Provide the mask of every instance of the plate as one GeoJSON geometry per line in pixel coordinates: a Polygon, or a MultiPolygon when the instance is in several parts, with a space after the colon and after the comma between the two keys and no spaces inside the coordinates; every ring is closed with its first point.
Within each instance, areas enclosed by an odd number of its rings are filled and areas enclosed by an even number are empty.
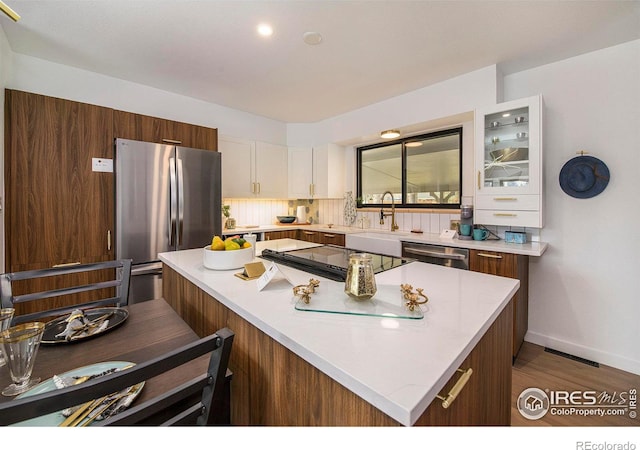
{"type": "MultiPolygon", "coordinates": [[[[65,377],[84,376],[88,375],[99,374],[110,369],[121,369],[128,366],[134,365],[135,363],[124,361],[107,361],[109,362],[98,363],[78,368],[61,374],[56,374],[60,377],[65,377]]],[[[57,426],[67,418],[60,411],[50,414],[41,416],[14,424],[14,426],[57,426]]],[[[47,380],[40,383],[24,393],[16,397],[18,399],[52,391],[57,389],[51,377],[47,380]]],[[[144,386],[144,382],[142,382],[139,389],[132,395],[134,399],[138,396],[144,386]]]]}
{"type": "Polygon", "coordinates": [[[129,315],[128,311],[122,308],[112,307],[106,308],[99,308],[84,310],[85,317],[90,320],[94,320],[106,314],[111,314],[108,318],[109,322],[107,327],[103,330],[87,336],[81,336],[73,338],[68,341],[63,337],[56,337],[56,335],[63,332],[66,328],[66,320],[69,316],[69,314],[62,316],[51,321],[46,324],[41,343],[44,344],[68,344],[93,338],[104,334],[123,324],[129,315]]]}

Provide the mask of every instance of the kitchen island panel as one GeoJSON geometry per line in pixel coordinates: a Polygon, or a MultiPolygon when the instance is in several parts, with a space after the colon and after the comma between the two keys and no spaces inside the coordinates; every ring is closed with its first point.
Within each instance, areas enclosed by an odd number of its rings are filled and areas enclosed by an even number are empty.
{"type": "MultiPolygon", "coordinates": [[[[234,330],[236,336],[229,366],[234,374],[232,390],[232,424],[237,425],[310,426],[387,426],[400,424],[371,403],[345,387],[254,326],[165,264],[163,272],[165,298],[202,337],[224,326],[234,330]]],[[[447,409],[442,408],[440,400],[435,399],[414,425],[508,425],[510,421],[512,306],[509,302],[460,367],[465,368],[472,367],[474,371],[469,382],[453,405],[447,409]]],[[[459,376],[454,375],[440,393],[448,392],[459,376]]],[[[420,342],[415,342],[415,351],[420,352],[420,342]]]]}

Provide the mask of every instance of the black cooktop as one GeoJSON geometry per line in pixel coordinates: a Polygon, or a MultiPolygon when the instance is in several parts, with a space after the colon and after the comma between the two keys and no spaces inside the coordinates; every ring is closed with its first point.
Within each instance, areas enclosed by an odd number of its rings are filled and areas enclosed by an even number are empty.
{"type": "MultiPolygon", "coordinates": [[[[262,250],[262,258],[312,273],[327,278],[337,281],[345,281],[349,262],[349,255],[352,253],[358,253],[362,251],[331,245],[324,245],[322,246],[285,251],[277,251],[269,249],[262,250]]],[[[396,257],[387,255],[368,253],[372,255],[372,261],[374,269],[374,273],[379,273],[402,265],[413,261],[413,259],[396,257]]]]}

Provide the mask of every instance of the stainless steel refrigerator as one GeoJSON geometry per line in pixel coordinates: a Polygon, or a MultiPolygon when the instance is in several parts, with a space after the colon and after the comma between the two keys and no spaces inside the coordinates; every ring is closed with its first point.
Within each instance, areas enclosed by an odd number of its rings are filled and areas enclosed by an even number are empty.
{"type": "Polygon", "coordinates": [[[133,260],[129,301],[133,303],[160,297],[162,296],[162,264],[157,257],[159,253],[178,250],[204,247],[210,243],[213,235],[220,235],[222,227],[221,208],[221,156],[219,152],[123,139],[117,139],[115,163],[116,207],[116,258],[129,258],[133,260]]]}

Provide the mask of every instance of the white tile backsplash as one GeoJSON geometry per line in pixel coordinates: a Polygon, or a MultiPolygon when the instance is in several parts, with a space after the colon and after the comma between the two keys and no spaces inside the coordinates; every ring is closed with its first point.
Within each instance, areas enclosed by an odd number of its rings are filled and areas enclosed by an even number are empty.
{"type": "MultiPolygon", "coordinates": [[[[289,215],[289,200],[228,199],[223,202],[231,206],[231,217],[236,219],[237,226],[248,225],[269,225],[277,222],[276,215],[289,215]]],[[[420,229],[426,233],[439,233],[444,229],[450,228],[450,220],[460,220],[459,214],[434,213],[412,213],[402,212],[396,214],[396,220],[400,231],[408,232],[414,229],[420,229]]],[[[344,199],[329,199],[327,200],[313,200],[317,203],[318,223],[344,225],[344,199]]],[[[384,225],[379,224],[379,212],[373,211],[358,211],[356,221],[350,226],[364,228],[368,220],[370,230],[390,230],[390,217],[386,217],[384,225]]],[[[526,231],[528,241],[540,241],[540,230],[533,228],[486,226],[504,240],[505,231],[526,231]]]]}

